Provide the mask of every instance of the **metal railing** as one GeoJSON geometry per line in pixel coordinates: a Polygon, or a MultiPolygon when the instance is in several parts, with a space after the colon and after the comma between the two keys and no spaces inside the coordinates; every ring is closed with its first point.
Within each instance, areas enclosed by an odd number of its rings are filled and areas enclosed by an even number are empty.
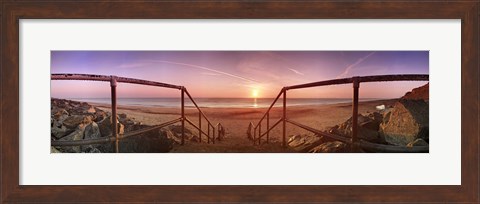
{"type": "Polygon", "coordinates": [[[378,82],[401,81],[429,81],[429,75],[377,75],[375,76],[366,76],[347,78],[329,80],[283,87],[266,112],[256,125],[250,123],[247,132],[248,137],[253,139],[253,144],[261,144],[261,140],[266,134],[266,142],[269,143],[269,134],[271,130],[281,123],[282,123],[283,132],[282,137],[282,146],[286,148],[286,122],[311,132],[349,144],[352,148],[355,146],[359,146],[366,149],[383,151],[388,152],[428,152],[428,147],[421,146],[405,147],[373,143],[362,140],[358,140],[357,136],[358,132],[358,107],[360,83],[367,82],[378,82]],[[352,126],[352,133],[351,138],[332,134],[302,124],[288,119],[286,113],[286,94],[288,90],[298,89],[322,86],[345,84],[353,83],[353,93],[352,126]],[[270,111],[278,100],[283,94],[283,104],[282,117],[270,127],[270,111]],[[262,132],[262,121],[266,118],[267,125],[266,130],[263,134],[262,132]]]}
{"type": "Polygon", "coordinates": [[[202,134],[207,137],[207,143],[215,143],[215,129],[219,130],[217,136],[224,133],[223,126],[219,122],[216,127],[211,122],[197,104],[193,98],[184,86],[173,85],[165,83],[123,77],[99,75],[81,74],[51,74],[51,80],[78,80],[97,81],[110,82],[111,90],[112,127],[112,135],[102,137],[102,138],[78,140],[72,141],[51,141],[51,146],[77,146],[95,144],[113,142],[115,142],[115,151],[119,153],[119,141],[132,136],[137,136],[147,132],[159,129],[176,123],[181,122],[182,126],[182,130],[181,145],[184,145],[185,141],[185,121],[198,130],[199,142],[202,142],[202,134]],[[181,117],[173,120],[169,121],[150,127],[122,134],[118,134],[117,130],[117,122],[113,122],[113,118],[117,115],[117,102],[116,91],[117,83],[126,83],[162,87],[166,88],[177,89],[181,91],[181,117]],[[199,113],[199,117],[198,126],[195,124],[185,116],[185,93],[192,102],[199,113]],[[202,118],[207,122],[207,132],[202,130],[202,118]],[[212,132],[212,137],[210,133],[210,132],[212,132]]]}

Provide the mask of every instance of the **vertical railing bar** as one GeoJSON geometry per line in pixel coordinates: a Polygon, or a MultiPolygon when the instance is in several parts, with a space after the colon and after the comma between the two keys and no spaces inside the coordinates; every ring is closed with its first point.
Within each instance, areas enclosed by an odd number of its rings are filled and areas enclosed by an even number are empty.
{"type": "Polygon", "coordinates": [[[359,85],[360,83],[357,77],[354,77],[353,80],[353,99],[352,122],[352,136],[351,141],[352,141],[351,145],[351,149],[352,153],[354,151],[357,139],[358,123],[358,111],[359,85]]]}
{"type": "Polygon", "coordinates": [[[258,144],[261,145],[261,122],[259,126],[259,131],[258,144]]]}
{"type": "Polygon", "coordinates": [[[212,135],[212,143],[215,144],[215,128],[212,124],[212,132],[213,130],[212,135]]]}
{"type": "Polygon", "coordinates": [[[209,145],[210,141],[210,124],[208,124],[207,127],[208,136],[207,137],[207,142],[209,145]]]}
{"type": "Polygon", "coordinates": [[[115,149],[116,153],[119,153],[119,141],[117,127],[117,113],[116,94],[116,89],[117,83],[116,78],[117,77],[112,75],[111,78],[110,82],[111,90],[111,105],[112,113],[111,117],[112,125],[112,135],[115,136],[115,149]]]}
{"type": "Polygon", "coordinates": [[[201,123],[202,121],[201,112],[199,112],[199,117],[198,115],[199,119],[199,143],[203,142],[202,141],[201,137],[202,139],[202,129],[201,129],[202,127],[201,123]]]}
{"type": "Polygon", "coordinates": [[[286,90],[284,87],[283,92],[283,130],[282,145],[285,149],[286,145],[286,90]]]}
{"type": "Polygon", "coordinates": [[[266,137],[267,135],[266,140],[267,145],[269,142],[269,131],[270,133],[269,129],[270,125],[269,127],[269,111],[267,114],[267,130],[266,137]]]}
{"type": "Polygon", "coordinates": [[[254,132],[253,139],[253,143],[255,146],[256,142],[256,135],[257,127],[259,126],[255,127],[253,132],[254,132]]]}
{"type": "Polygon", "coordinates": [[[182,85],[181,90],[181,115],[182,121],[181,119],[182,124],[182,128],[181,132],[182,136],[181,141],[181,145],[184,145],[185,141],[185,120],[184,103],[184,95],[185,89],[182,85]]]}

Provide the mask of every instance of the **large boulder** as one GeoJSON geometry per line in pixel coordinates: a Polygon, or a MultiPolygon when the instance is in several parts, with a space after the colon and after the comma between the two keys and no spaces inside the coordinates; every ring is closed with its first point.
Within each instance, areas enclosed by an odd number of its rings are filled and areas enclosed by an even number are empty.
{"type": "MultiPolygon", "coordinates": [[[[108,136],[112,136],[112,117],[110,116],[107,117],[102,120],[103,121],[98,122],[98,126],[100,130],[101,136],[104,137],[108,136]]],[[[124,125],[119,122],[117,118],[117,133],[120,134],[124,134],[124,125]]]]}
{"type": "Polygon", "coordinates": [[[82,115],[73,115],[68,117],[63,121],[63,125],[67,127],[66,128],[70,129],[74,129],[75,128],[84,121],[84,116],[82,115]]]}
{"type": "MultiPolygon", "coordinates": [[[[64,137],[58,140],[61,141],[69,141],[82,140],[84,137],[85,127],[86,125],[82,123],[80,124],[79,124],[75,131],[64,137]]],[[[66,152],[77,153],[81,152],[81,147],[79,146],[65,146],[59,148],[63,150],[66,152]]]]}
{"type": "Polygon", "coordinates": [[[384,137],[385,141],[390,144],[404,146],[414,141],[419,138],[428,141],[429,135],[429,107],[427,102],[423,100],[401,100],[396,102],[392,110],[388,113],[386,113],[385,118],[380,125],[380,132],[384,137]]]}
{"type": "Polygon", "coordinates": [[[349,152],[347,148],[347,144],[344,143],[339,141],[334,141],[332,142],[326,142],[319,145],[308,151],[311,153],[342,153],[349,152]]]}
{"type": "MultiPolygon", "coordinates": [[[[97,124],[98,123],[92,122],[85,127],[84,135],[84,139],[97,139],[101,137],[100,129],[99,128],[97,124]]],[[[94,153],[99,152],[101,151],[96,148],[100,146],[100,144],[94,144],[92,145],[82,146],[82,151],[85,152],[94,153]]]]}
{"type": "Polygon", "coordinates": [[[296,135],[290,136],[290,137],[287,143],[289,147],[298,152],[307,152],[316,146],[320,145],[323,141],[323,137],[318,135],[312,135],[305,134],[301,135],[296,135]]]}
{"type": "Polygon", "coordinates": [[[85,134],[84,138],[87,139],[97,139],[101,137],[101,135],[99,127],[97,123],[93,122],[89,124],[85,127],[85,134]]]}
{"type": "MultiPolygon", "coordinates": [[[[379,143],[382,141],[380,136],[378,132],[380,124],[383,118],[380,113],[373,113],[365,117],[363,114],[358,114],[357,119],[357,138],[365,140],[371,142],[379,143]]],[[[353,127],[352,118],[351,116],[348,120],[338,126],[334,126],[333,128],[328,129],[328,132],[332,134],[337,134],[342,135],[346,137],[351,137],[353,127]]]]}
{"type": "Polygon", "coordinates": [[[64,126],[60,124],[58,125],[55,121],[51,128],[51,136],[55,137],[53,138],[59,139],[65,136],[70,133],[68,129],[64,126]]]}

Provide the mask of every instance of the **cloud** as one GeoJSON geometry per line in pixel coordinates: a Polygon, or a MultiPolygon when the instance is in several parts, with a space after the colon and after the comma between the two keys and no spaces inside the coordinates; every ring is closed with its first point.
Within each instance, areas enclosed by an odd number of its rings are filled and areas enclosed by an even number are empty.
{"type": "Polygon", "coordinates": [[[128,63],[119,65],[118,68],[136,68],[145,66],[150,65],[150,63],[146,63],[142,62],[144,63],[128,63]]]}
{"type": "Polygon", "coordinates": [[[303,76],[304,74],[295,69],[291,68],[286,68],[288,69],[295,73],[303,76]]]}
{"type": "Polygon", "coordinates": [[[221,76],[221,74],[209,72],[203,72],[200,74],[204,75],[213,76],[221,76]]]}
{"type": "Polygon", "coordinates": [[[359,58],[355,63],[351,64],[345,68],[345,69],[341,74],[336,77],[338,78],[343,78],[347,76],[348,76],[348,75],[352,69],[359,65],[360,64],[374,54],[376,52],[371,52],[371,53],[362,58],[359,58]]]}
{"type": "Polygon", "coordinates": [[[190,67],[198,69],[206,70],[212,72],[222,75],[227,76],[245,81],[255,83],[259,83],[255,80],[251,79],[237,75],[225,72],[210,68],[202,66],[191,64],[177,62],[161,60],[152,60],[152,62],[160,63],[164,63],[178,65],[190,67]]]}

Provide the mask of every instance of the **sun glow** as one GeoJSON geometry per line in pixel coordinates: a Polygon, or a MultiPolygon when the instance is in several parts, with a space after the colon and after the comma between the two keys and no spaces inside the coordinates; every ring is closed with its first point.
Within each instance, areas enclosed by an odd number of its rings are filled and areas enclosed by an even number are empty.
{"type": "Polygon", "coordinates": [[[251,93],[251,94],[253,98],[257,98],[258,97],[258,93],[259,94],[257,89],[253,89],[251,93]]]}

